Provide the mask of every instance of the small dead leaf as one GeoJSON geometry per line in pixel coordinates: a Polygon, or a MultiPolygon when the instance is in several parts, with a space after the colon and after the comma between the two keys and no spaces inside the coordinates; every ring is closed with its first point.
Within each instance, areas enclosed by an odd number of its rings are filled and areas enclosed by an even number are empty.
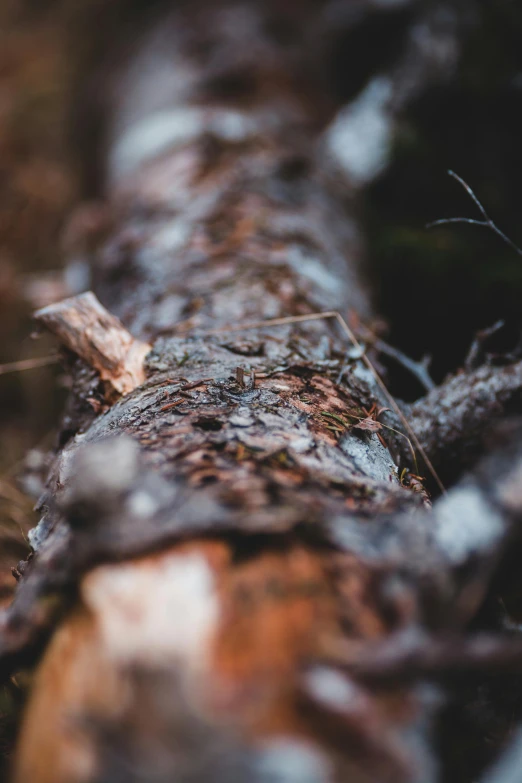
{"type": "Polygon", "coordinates": [[[369,417],[364,419],[353,425],[353,428],[375,432],[379,431],[383,425],[379,422],[369,417]]]}

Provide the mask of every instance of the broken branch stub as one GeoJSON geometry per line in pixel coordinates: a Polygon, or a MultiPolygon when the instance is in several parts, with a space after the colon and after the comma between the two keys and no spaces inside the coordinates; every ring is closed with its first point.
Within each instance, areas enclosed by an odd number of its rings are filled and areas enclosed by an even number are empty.
{"type": "Polygon", "coordinates": [[[58,338],[65,347],[76,354],[99,373],[101,379],[108,385],[109,397],[126,395],[145,381],[144,360],[151,348],[149,344],[134,338],[118,319],[103,307],[95,295],[91,291],[66,299],[38,310],[34,316],[36,320],[58,338]]]}

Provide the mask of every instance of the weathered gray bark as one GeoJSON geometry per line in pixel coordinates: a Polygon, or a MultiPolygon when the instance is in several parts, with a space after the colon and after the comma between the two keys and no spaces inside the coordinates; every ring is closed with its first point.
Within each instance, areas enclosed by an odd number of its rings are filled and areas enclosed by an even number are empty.
{"type": "MultiPolygon", "coordinates": [[[[248,323],[337,310],[350,322],[372,320],[372,307],[360,274],[362,249],[348,183],[331,175],[318,138],[331,109],[312,39],[317,4],[305,3],[288,44],[267,25],[274,17],[271,3],[184,7],[151,33],[139,56],[122,68],[107,124],[107,206],[92,206],[78,218],[70,243],[77,253],[90,246],[95,294],[135,339],[88,297],[49,307],[38,318],[82,358],[72,362],[74,389],[59,450],[31,541],[37,553],[26,569],[4,631],[3,663],[12,667],[21,651],[40,641],[37,631],[48,619],[39,597],[77,584],[80,595],[50,647],[22,733],[16,781],[269,780],[274,768],[280,780],[430,781],[436,769],[426,747],[426,723],[432,708],[419,690],[399,674],[390,689],[375,683],[387,675],[385,646],[364,675],[365,643],[407,638],[414,629],[459,631],[477,607],[522,505],[515,487],[519,455],[457,488],[430,513],[417,483],[400,480],[399,464],[385,445],[391,432],[377,423],[380,409],[389,403],[366,364],[330,318],[247,328],[248,323]],[[81,640],[86,616],[107,633],[84,645],[101,656],[92,663],[113,702],[80,694],[71,705],[66,684],[49,690],[50,671],[81,657],[80,646],[64,652],[64,633],[81,640]],[[164,567],[170,556],[205,568],[215,585],[196,607],[196,570],[164,567]],[[210,637],[182,647],[200,621],[198,611],[213,612],[218,605],[210,637]],[[109,670],[128,687],[124,697],[103,679],[109,670]],[[143,382],[129,356],[140,357],[149,345],[143,382]],[[156,562],[157,576],[141,582],[141,563],[156,562]],[[76,716],[62,738],[52,735],[73,710],[76,716]],[[102,324],[109,324],[116,348],[99,337],[102,324]],[[45,767],[40,754],[46,736],[51,747],[45,767]],[[146,620],[160,604],[161,623],[146,620]],[[177,634],[161,626],[171,618],[177,634]]],[[[457,409],[450,439],[433,427],[434,398],[448,393],[437,389],[413,410],[413,422],[428,453],[439,462],[445,449],[466,443],[465,416],[457,409]]],[[[443,646],[434,662],[417,655],[415,679],[464,664],[443,646]]],[[[483,379],[497,404],[519,392],[493,370],[483,379]]],[[[490,397],[476,423],[481,429],[491,413],[490,397]]]]}

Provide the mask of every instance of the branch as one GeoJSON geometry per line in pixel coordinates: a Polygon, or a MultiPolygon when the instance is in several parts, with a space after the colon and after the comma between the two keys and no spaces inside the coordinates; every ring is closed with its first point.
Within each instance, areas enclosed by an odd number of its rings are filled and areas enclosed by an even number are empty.
{"type": "Polygon", "coordinates": [[[409,421],[424,449],[428,454],[437,471],[446,476],[455,463],[466,462],[466,457],[474,456],[474,452],[480,443],[482,437],[494,421],[511,410],[521,401],[522,383],[522,361],[502,367],[494,366],[483,366],[471,372],[463,372],[451,377],[411,407],[409,421]]]}
{"type": "Polygon", "coordinates": [[[145,381],[144,363],[145,355],[151,350],[151,346],[134,338],[123,326],[119,320],[105,309],[92,292],[88,292],[48,306],[36,312],[35,319],[56,336],[65,347],[76,354],[100,374],[101,379],[107,382],[113,396],[126,395],[145,381]]]}
{"type": "Polygon", "coordinates": [[[435,384],[430,375],[428,369],[430,358],[425,356],[421,361],[416,361],[411,358],[398,349],[390,345],[378,337],[373,342],[373,346],[381,353],[393,359],[412,374],[426,391],[430,391],[435,388],[435,384]]]}
{"type": "Polygon", "coordinates": [[[483,672],[498,674],[522,673],[522,639],[506,636],[483,633],[471,635],[456,634],[450,635],[430,635],[409,630],[394,634],[383,641],[347,645],[345,650],[333,655],[329,662],[349,671],[350,675],[363,680],[395,683],[423,679],[439,679],[483,672]]]}

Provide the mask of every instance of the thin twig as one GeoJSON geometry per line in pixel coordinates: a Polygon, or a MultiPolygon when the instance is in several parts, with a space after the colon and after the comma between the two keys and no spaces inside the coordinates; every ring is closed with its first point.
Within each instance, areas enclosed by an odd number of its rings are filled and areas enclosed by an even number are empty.
{"type": "Polygon", "coordinates": [[[202,330],[197,333],[203,336],[217,335],[224,333],[234,332],[300,323],[318,320],[335,319],[354,346],[361,351],[361,359],[369,370],[388,400],[393,410],[407,431],[441,492],[445,494],[446,490],[418,438],[373,365],[364,352],[361,345],[344,319],[338,311],[326,311],[306,315],[282,317],[263,321],[246,322],[242,324],[230,325],[207,330],[202,330]]]}
{"type": "Polygon", "coordinates": [[[17,361],[0,365],[0,375],[16,372],[25,371],[52,364],[59,362],[59,356],[49,356],[47,357],[37,358],[17,361]]]}
{"type": "Polygon", "coordinates": [[[426,365],[424,361],[416,362],[401,351],[385,342],[379,338],[373,340],[373,346],[381,353],[393,359],[411,373],[423,387],[428,392],[435,388],[435,384],[428,372],[426,365]]]}
{"type": "Polygon", "coordinates": [[[440,219],[427,224],[425,228],[430,228],[441,225],[453,223],[465,223],[485,227],[491,230],[496,234],[509,246],[518,254],[522,256],[522,249],[517,246],[507,235],[503,233],[489,216],[481,203],[469,185],[459,176],[451,170],[448,170],[448,174],[461,184],[478,208],[484,219],[480,220],[464,217],[459,217],[440,219]]]}
{"type": "Polygon", "coordinates": [[[267,326],[279,326],[325,319],[336,318],[338,314],[337,311],[324,311],[305,315],[295,316],[289,316],[265,320],[247,322],[240,324],[230,325],[204,330],[197,330],[197,333],[203,336],[209,336],[232,332],[238,332],[253,329],[258,329],[267,326]]]}
{"type": "Polygon", "coordinates": [[[464,363],[464,370],[471,371],[478,366],[478,361],[483,344],[487,339],[503,328],[505,324],[504,320],[500,319],[490,327],[481,330],[476,333],[464,363]]]}

